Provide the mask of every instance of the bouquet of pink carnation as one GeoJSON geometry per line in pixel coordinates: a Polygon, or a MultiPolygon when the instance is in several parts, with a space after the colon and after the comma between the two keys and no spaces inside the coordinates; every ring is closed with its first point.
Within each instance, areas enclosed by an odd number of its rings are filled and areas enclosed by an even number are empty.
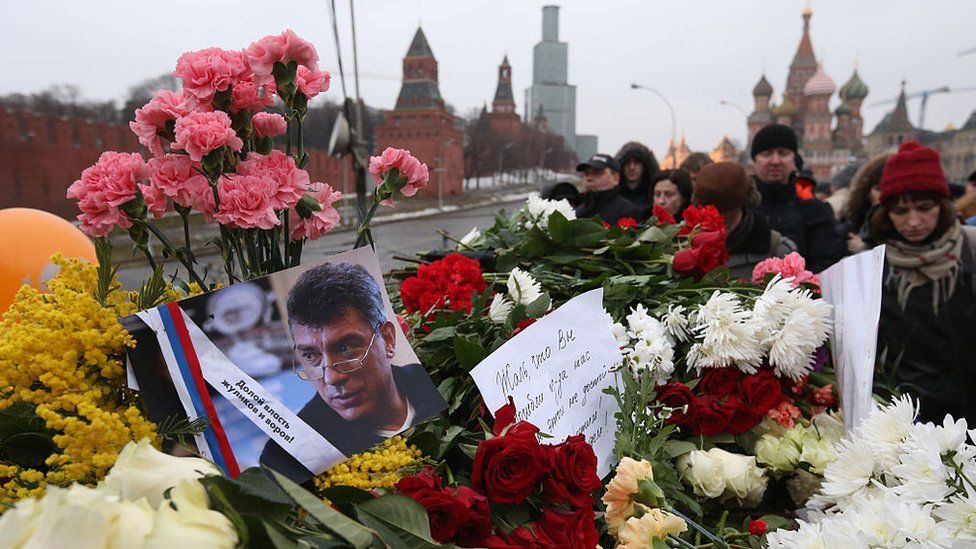
{"type": "Polygon", "coordinates": [[[759,285],[765,285],[772,276],[778,274],[785,278],[792,278],[793,288],[806,284],[814,286],[817,293],[819,293],[819,277],[810,271],[806,269],[805,259],[799,254],[794,251],[782,258],[769,258],[757,264],[754,269],[752,276],[752,283],[759,285]]]}

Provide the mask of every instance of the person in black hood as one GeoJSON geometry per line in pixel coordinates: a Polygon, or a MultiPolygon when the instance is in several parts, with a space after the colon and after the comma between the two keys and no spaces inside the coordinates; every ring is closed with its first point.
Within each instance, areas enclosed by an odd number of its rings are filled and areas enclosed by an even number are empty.
{"type": "Polygon", "coordinates": [[[620,196],[620,166],[614,158],[605,154],[596,154],[577,166],[577,172],[584,172],[584,193],[581,198],[582,202],[575,209],[577,217],[584,218],[599,216],[605,223],[616,224],[620,218],[628,217],[637,220],[641,217],[641,211],[637,206],[620,196]]]}
{"type": "Polygon", "coordinates": [[[778,123],[764,126],[754,137],[751,148],[751,155],[755,170],[753,180],[762,200],[756,211],[765,217],[771,227],[795,243],[798,251],[806,260],[809,270],[816,272],[822,271],[842,258],[846,250],[844,240],[836,230],[836,220],[830,206],[817,198],[802,200],[796,196],[795,178],[798,168],[802,167],[802,159],[798,154],[796,133],[789,127],[778,123]]]}
{"type": "Polygon", "coordinates": [[[620,190],[620,196],[635,204],[642,212],[641,219],[649,216],[653,205],[651,183],[651,179],[659,169],[659,165],[653,152],[643,144],[635,141],[631,141],[623,145],[617,153],[615,159],[621,167],[620,190]]]}

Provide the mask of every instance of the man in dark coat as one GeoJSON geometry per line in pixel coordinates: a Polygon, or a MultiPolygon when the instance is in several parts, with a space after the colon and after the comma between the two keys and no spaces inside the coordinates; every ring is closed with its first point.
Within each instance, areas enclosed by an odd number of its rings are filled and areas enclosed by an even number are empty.
{"type": "Polygon", "coordinates": [[[755,170],[753,180],[762,200],[756,211],[766,218],[771,228],[793,241],[811,271],[820,272],[842,258],[846,249],[844,241],[836,230],[836,219],[829,205],[818,199],[801,200],[796,196],[795,179],[797,168],[802,165],[802,159],[798,154],[797,139],[793,130],[786,125],[772,124],[764,127],[754,136],[751,148],[751,155],[755,170]]]}
{"type": "MultiPolygon", "coordinates": [[[[362,266],[349,263],[326,263],[304,272],[289,293],[287,304],[288,320],[295,346],[295,374],[314,385],[316,393],[297,415],[347,456],[364,451],[387,438],[427,419],[447,406],[421,365],[392,366],[391,360],[395,355],[396,331],[392,322],[388,320],[381,291],[377,282],[362,266]]],[[[261,463],[299,482],[308,479],[312,473],[271,439],[265,446],[260,458],[261,463]]]]}
{"type": "Polygon", "coordinates": [[[628,217],[636,220],[640,218],[641,210],[635,205],[621,196],[620,183],[620,166],[614,158],[605,154],[596,154],[577,166],[577,172],[584,172],[584,193],[581,198],[582,202],[575,210],[577,217],[584,218],[597,216],[605,222],[612,224],[616,224],[620,218],[628,217]]]}
{"type": "Polygon", "coordinates": [[[653,152],[643,144],[635,141],[631,141],[623,145],[614,158],[621,167],[620,190],[620,196],[631,202],[641,210],[643,218],[649,217],[653,205],[651,179],[659,170],[659,165],[653,152]]]}

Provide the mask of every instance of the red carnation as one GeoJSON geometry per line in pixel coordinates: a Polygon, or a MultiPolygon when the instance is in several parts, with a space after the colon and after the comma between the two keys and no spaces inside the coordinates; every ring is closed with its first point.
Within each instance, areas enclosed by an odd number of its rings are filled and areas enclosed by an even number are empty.
{"type": "Polygon", "coordinates": [[[418,267],[417,275],[404,280],[400,286],[401,299],[409,313],[429,311],[433,308],[445,308],[470,312],[472,296],[485,290],[487,286],[478,261],[457,253],[452,253],[444,258],[418,267]]]}
{"type": "Polygon", "coordinates": [[[486,495],[492,503],[520,503],[534,491],[537,486],[543,468],[547,463],[546,454],[536,438],[537,428],[524,422],[520,422],[511,427],[505,435],[486,440],[480,443],[477,449],[472,469],[471,482],[473,488],[486,495]]]}
{"type": "Polygon", "coordinates": [[[543,480],[543,499],[553,503],[569,503],[576,508],[588,504],[592,505],[592,492],[602,485],[597,473],[597,459],[592,448],[583,435],[579,434],[568,437],[564,443],[549,448],[550,459],[549,473],[543,480]]]}
{"type": "Polygon", "coordinates": [[[639,226],[638,222],[635,218],[629,217],[623,217],[617,220],[617,226],[621,228],[635,228],[639,226]]]}
{"type": "Polygon", "coordinates": [[[761,416],[765,414],[782,400],[782,392],[780,382],[771,370],[762,370],[757,373],[745,376],[739,383],[739,391],[745,407],[753,414],[761,416]]]}
{"type": "Polygon", "coordinates": [[[756,519],[751,521],[748,527],[748,531],[755,536],[761,536],[765,534],[768,530],[768,526],[766,522],[760,519],[756,519]]]}
{"type": "Polygon", "coordinates": [[[697,227],[699,231],[723,231],[726,229],[724,219],[714,205],[708,205],[702,206],[690,205],[681,213],[685,224],[679,229],[678,236],[688,235],[697,227]]]}
{"type": "Polygon", "coordinates": [[[732,411],[725,408],[721,402],[713,397],[707,396],[703,397],[694,397],[689,410],[691,417],[689,424],[693,434],[698,435],[711,436],[719,434],[728,430],[730,420],[732,416],[732,411]]]}
{"type": "Polygon", "coordinates": [[[658,225],[662,225],[675,224],[676,220],[668,210],[663,207],[659,205],[654,205],[652,210],[652,214],[657,220],[658,225]]]}

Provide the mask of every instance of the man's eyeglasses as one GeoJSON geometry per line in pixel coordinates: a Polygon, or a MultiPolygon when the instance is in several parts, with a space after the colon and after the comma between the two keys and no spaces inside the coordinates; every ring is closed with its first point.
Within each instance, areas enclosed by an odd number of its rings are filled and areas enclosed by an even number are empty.
{"type": "MultiPolygon", "coordinates": [[[[316,380],[324,378],[326,366],[322,364],[324,357],[319,351],[308,350],[300,351],[296,348],[293,357],[293,371],[301,380],[316,380]]],[[[342,360],[329,364],[328,367],[341,374],[351,374],[362,368],[374,342],[379,326],[373,332],[367,347],[357,346],[351,346],[340,350],[336,353],[342,360]]]]}

